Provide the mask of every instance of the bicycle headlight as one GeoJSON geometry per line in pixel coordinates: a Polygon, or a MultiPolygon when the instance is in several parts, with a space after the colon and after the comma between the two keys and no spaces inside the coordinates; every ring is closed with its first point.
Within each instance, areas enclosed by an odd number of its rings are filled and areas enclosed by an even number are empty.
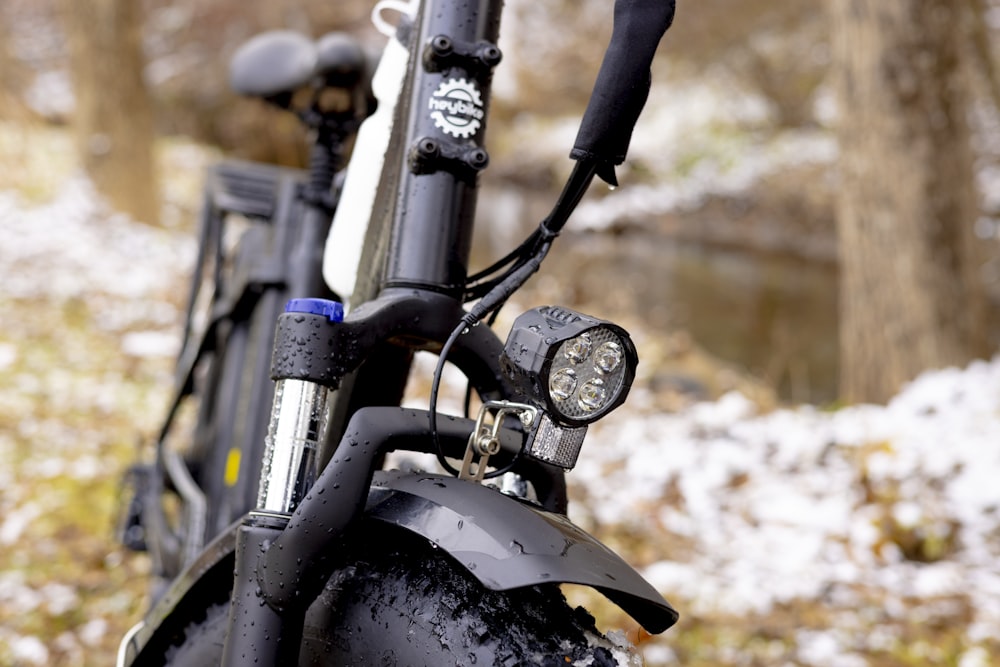
{"type": "Polygon", "coordinates": [[[546,306],[530,310],[517,318],[506,343],[501,365],[513,387],[528,402],[540,408],[544,414],[528,448],[530,455],[566,468],[574,466],[587,425],[601,418],[623,403],[634,379],[637,362],[636,350],[627,332],[620,326],[561,307],[546,306]]]}

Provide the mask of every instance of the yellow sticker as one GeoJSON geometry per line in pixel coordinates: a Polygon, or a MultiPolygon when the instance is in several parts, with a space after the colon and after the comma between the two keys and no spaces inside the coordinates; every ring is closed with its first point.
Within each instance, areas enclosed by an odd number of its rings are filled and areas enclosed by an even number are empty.
{"type": "Polygon", "coordinates": [[[224,480],[227,487],[234,487],[238,480],[241,460],[241,449],[234,448],[229,450],[225,468],[225,476],[224,480]]]}

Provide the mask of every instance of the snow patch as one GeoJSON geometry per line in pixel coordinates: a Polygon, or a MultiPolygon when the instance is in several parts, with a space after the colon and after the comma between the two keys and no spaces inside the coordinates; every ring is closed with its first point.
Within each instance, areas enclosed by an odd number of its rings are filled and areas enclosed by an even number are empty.
{"type": "Polygon", "coordinates": [[[86,179],[79,177],[67,182],[54,200],[42,206],[25,207],[14,192],[0,192],[0,225],[7,233],[3,252],[0,256],[0,271],[4,276],[4,295],[17,298],[56,297],[66,299],[88,297],[100,293],[124,297],[138,301],[173,287],[178,276],[187,271],[195,255],[195,242],[193,238],[131,221],[126,216],[109,214],[86,179]]]}
{"type": "MultiPolygon", "coordinates": [[[[968,598],[975,613],[973,625],[982,636],[1000,633],[1000,545],[991,537],[1000,533],[996,480],[1000,475],[1000,362],[999,358],[921,375],[886,406],[860,405],[826,413],[808,405],[758,415],[751,401],[735,393],[676,414],[624,412],[594,426],[569,482],[585,499],[575,513],[600,525],[626,525],[641,531],[657,525],[664,552],[673,550],[670,541],[684,541],[683,557],[649,564],[643,574],[683,612],[765,613],[777,605],[798,599],[836,599],[846,606],[854,604],[857,589],[880,591],[890,613],[906,599],[968,598]],[[926,542],[928,563],[905,550],[906,536],[926,542]]],[[[826,664],[828,638],[816,636],[800,658],[807,664],[826,664]]]]}

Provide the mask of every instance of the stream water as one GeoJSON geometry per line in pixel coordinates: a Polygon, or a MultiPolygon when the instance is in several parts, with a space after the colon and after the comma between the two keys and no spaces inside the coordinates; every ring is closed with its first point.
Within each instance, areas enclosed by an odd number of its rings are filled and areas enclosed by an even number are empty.
{"type": "Polygon", "coordinates": [[[617,235],[593,233],[567,234],[550,257],[556,266],[546,266],[546,273],[557,271],[567,296],[577,303],[597,303],[607,316],[639,316],[652,332],[686,330],[706,351],[774,385],[783,399],[799,402],[827,403],[836,397],[838,356],[837,335],[837,270],[832,265],[793,258],[684,243],[655,233],[631,231],[617,235]]]}

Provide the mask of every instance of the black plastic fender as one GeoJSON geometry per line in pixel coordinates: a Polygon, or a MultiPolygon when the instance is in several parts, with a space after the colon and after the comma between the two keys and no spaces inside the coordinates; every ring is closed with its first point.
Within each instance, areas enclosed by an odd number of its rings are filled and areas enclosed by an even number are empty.
{"type": "MultiPolygon", "coordinates": [[[[667,601],[625,561],[561,514],[553,513],[481,485],[441,475],[392,471],[376,471],[365,511],[366,520],[377,520],[417,533],[444,550],[488,588],[499,591],[546,583],[574,583],[593,587],[609,598],[652,634],[662,632],[677,622],[678,614],[667,601]]],[[[129,665],[147,651],[155,655],[165,650],[171,637],[196,610],[226,598],[232,582],[233,557],[239,525],[238,521],[217,537],[175,581],[141,623],[123,640],[118,665],[129,665]]]]}
{"type": "Polygon", "coordinates": [[[417,533],[450,554],[486,587],[499,591],[547,583],[571,583],[593,587],[625,611],[650,633],[661,633],[677,621],[678,613],[650,584],[619,556],[562,515],[546,511],[486,486],[445,476],[388,471],[376,473],[366,509],[367,516],[417,533]]]}

